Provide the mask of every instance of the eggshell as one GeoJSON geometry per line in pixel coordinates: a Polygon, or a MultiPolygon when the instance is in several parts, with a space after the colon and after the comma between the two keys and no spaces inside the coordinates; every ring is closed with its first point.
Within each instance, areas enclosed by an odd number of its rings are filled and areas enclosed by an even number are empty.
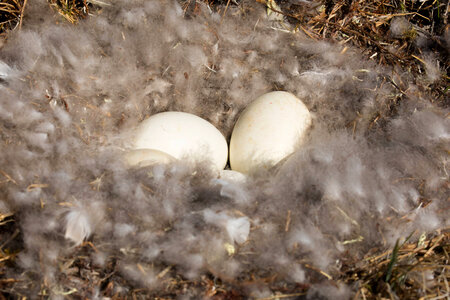
{"type": "Polygon", "coordinates": [[[156,114],[145,120],[141,123],[136,132],[133,149],[152,149],[161,151],[177,159],[188,159],[195,162],[208,162],[217,169],[223,169],[226,165],[228,154],[228,149],[226,140],[219,130],[206,120],[192,114],[181,112],[164,112],[156,114]]]}
{"type": "Polygon", "coordinates": [[[237,183],[245,183],[247,180],[247,176],[244,174],[236,171],[230,170],[221,170],[219,173],[219,178],[228,182],[237,183]]]}
{"type": "Polygon", "coordinates": [[[238,171],[245,174],[254,172],[261,168],[269,169],[298,149],[298,148],[304,140],[307,130],[311,123],[311,116],[306,106],[296,97],[292,94],[287,92],[278,91],[268,93],[261,96],[251,103],[241,114],[233,130],[230,145],[230,162],[232,170],[238,171]]]}
{"type": "Polygon", "coordinates": [[[166,164],[177,160],[174,157],[164,152],[158,150],[152,149],[137,149],[126,152],[124,156],[125,161],[129,166],[134,167],[134,166],[143,167],[152,165],[157,164],[166,164]]]}

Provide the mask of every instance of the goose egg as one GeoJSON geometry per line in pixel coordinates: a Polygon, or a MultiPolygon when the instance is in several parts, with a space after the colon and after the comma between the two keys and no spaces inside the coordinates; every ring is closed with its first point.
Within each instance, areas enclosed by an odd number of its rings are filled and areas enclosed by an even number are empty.
{"type": "Polygon", "coordinates": [[[236,171],[230,170],[221,170],[219,173],[219,178],[228,182],[239,183],[245,183],[247,180],[247,176],[244,174],[236,171]]]}
{"type": "Polygon", "coordinates": [[[228,149],[226,140],[219,130],[206,120],[192,114],[181,112],[162,112],[154,115],[143,121],[137,129],[134,141],[133,149],[151,149],[160,151],[177,159],[186,159],[196,162],[209,162],[219,170],[224,168],[226,164],[228,155],[228,149]]]}
{"type": "Polygon", "coordinates": [[[230,143],[230,162],[232,170],[238,171],[244,173],[251,173],[261,168],[269,169],[298,149],[306,136],[306,132],[311,123],[311,117],[307,108],[304,103],[291,93],[280,91],[264,94],[251,103],[241,114],[233,130],[230,143]]]}
{"type": "Polygon", "coordinates": [[[152,149],[137,149],[133,150],[127,152],[124,156],[125,161],[128,165],[132,167],[136,166],[139,167],[143,167],[152,165],[157,164],[166,164],[177,160],[174,157],[164,152],[158,150],[152,149]]]}

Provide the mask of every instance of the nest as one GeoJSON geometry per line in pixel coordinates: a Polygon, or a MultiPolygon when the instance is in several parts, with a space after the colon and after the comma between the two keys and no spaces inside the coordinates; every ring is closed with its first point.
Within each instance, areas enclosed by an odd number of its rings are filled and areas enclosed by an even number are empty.
{"type": "MultiPolygon", "coordinates": [[[[396,105],[408,95],[409,91],[405,90],[400,73],[406,72],[410,78],[422,78],[428,63],[424,55],[424,47],[435,55],[443,75],[431,82],[424,80],[414,82],[421,88],[415,92],[427,95],[441,106],[448,107],[449,67],[448,54],[445,36],[449,35],[450,28],[447,22],[449,6],[443,2],[430,0],[420,1],[373,0],[369,1],[326,0],[322,3],[297,4],[287,0],[260,0],[253,5],[265,5],[270,13],[279,15],[280,30],[301,31],[313,40],[326,40],[356,48],[368,59],[392,68],[392,76],[385,79],[385,84],[392,84],[398,91],[390,104],[372,118],[372,126],[395,115],[396,105]],[[418,46],[420,39],[427,41],[426,45],[418,46]],[[394,19],[398,24],[393,28],[394,19]]],[[[332,275],[306,264],[305,268],[329,281],[330,285],[349,284],[356,290],[355,299],[447,299],[450,294],[450,256],[450,232],[448,228],[442,228],[435,232],[423,233],[418,242],[398,241],[394,248],[388,250],[377,248],[371,249],[363,259],[356,260],[349,255],[344,255],[339,275],[332,275]]],[[[167,265],[156,277],[162,281],[161,289],[157,291],[141,288],[137,289],[117,272],[117,260],[108,256],[106,265],[102,268],[92,266],[90,257],[98,250],[92,242],[84,242],[78,249],[77,254],[60,262],[61,273],[64,278],[65,286],[57,293],[69,299],[77,299],[97,288],[102,296],[118,299],[124,296],[113,294],[115,285],[130,287],[126,296],[133,299],[144,298],[170,299],[190,291],[215,299],[243,299],[248,286],[267,286],[274,295],[266,299],[301,299],[311,286],[286,284],[277,280],[276,275],[254,274],[250,270],[244,279],[230,281],[220,280],[212,274],[204,275],[198,280],[188,280],[179,275],[175,266],[167,265]]],[[[0,299],[21,298],[31,285],[41,284],[39,297],[46,297],[50,294],[46,283],[24,282],[9,275],[8,268],[19,268],[15,263],[15,258],[23,248],[23,242],[16,216],[12,214],[0,215],[1,246],[0,251],[0,299]]],[[[63,20],[75,24],[92,13],[100,12],[104,3],[100,1],[74,0],[49,0],[49,8],[58,12],[63,20]]],[[[26,22],[26,0],[5,0],[0,3],[0,31],[5,39],[8,31],[21,29],[22,22],[26,22]]],[[[239,1],[205,1],[206,4],[226,18],[229,5],[240,5],[239,1]]],[[[186,17],[194,17],[197,10],[197,0],[188,0],[181,3],[186,17]]],[[[0,169],[0,183],[17,184],[11,176],[0,169]]],[[[146,265],[137,265],[142,274],[146,272],[146,265]]],[[[285,228],[289,228],[288,220],[285,228]]]]}

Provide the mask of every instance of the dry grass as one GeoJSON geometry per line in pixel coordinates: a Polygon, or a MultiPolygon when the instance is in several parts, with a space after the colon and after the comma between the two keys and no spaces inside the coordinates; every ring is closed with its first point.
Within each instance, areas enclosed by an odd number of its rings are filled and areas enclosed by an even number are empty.
{"type": "Polygon", "coordinates": [[[450,295],[449,283],[450,279],[450,232],[441,230],[428,239],[424,234],[418,243],[397,243],[393,249],[383,252],[377,249],[373,249],[373,254],[353,264],[343,268],[343,277],[347,283],[357,282],[358,290],[354,299],[377,299],[381,298],[394,299],[448,299],[450,295]]]}
{"type": "MultiPolygon", "coordinates": [[[[373,0],[369,1],[327,0],[321,5],[314,6],[298,5],[283,1],[259,0],[255,5],[267,5],[269,9],[285,16],[291,28],[302,31],[311,38],[317,40],[326,39],[345,46],[358,47],[367,58],[381,65],[392,66],[393,76],[385,79],[385,84],[392,84],[399,92],[385,110],[374,117],[374,122],[391,117],[397,103],[407,95],[400,76],[396,76],[397,70],[407,70],[412,78],[421,78],[426,70],[423,49],[416,46],[415,41],[422,36],[429,40],[428,50],[435,54],[443,71],[441,78],[433,82],[417,81],[421,92],[428,95],[440,105],[448,107],[449,70],[448,55],[442,36],[448,28],[448,4],[437,0],[414,1],[408,0],[373,0]],[[400,17],[406,19],[410,25],[401,35],[393,35],[390,31],[390,21],[400,17]]],[[[125,295],[113,294],[114,287],[118,285],[132,287],[131,283],[118,274],[115,256],[110,256],[104,268],[94,267],[90,260],[91,254],[97,251],[94,244],[87,242],[80,246],[76,256],[71,258],[61,258],[60,264],[65,286],[56,291],[44,282],[25,282],[18,278],[9,276],[8,269],[14,268],[18,270],[15,260],[16,255],[22,250],[23,244],[21,233],[14,215],[5,214],[0,216],[0,299],[21,299],[31,286],[39,285],[41,299],[47,297],[51,291],[69,299],[79,299],[97,287],[101,295],[113,299],[154,297],[158,299],[171,299],[187,291],[193,291],[215,299],[243,299],[248,286],[265,285],[273,291],[274,296],[266,299],[301,299],[310,286],[284,284],[276,280],[276,274],[255,275],[250,272],[238,281],[221,282],[211,274],[194,281],[184,280],[178,273],[175,266],[165,266],[158,277],[163,283],[157,292],[146,289],[132,289],[125,295]]],[[[344,256],[340,275],[328,279],[331,284],[344,282],[355,286],[356,293],[353,299],[450,299],[450,233],[447,228],[422,236],[418,243],[403,242],[388,251],[373,248],[365,258],[357,260],[344,256]]],[[[65,0],[48,0],[49,6],[60,14],[67,21],[74,24],[89,16],[89,11],[97,9],[105,3],[98,1],[65,0]]],[[[19,30],[21,22],[26,22],[26,0],[5,0],[0,2],[0,30],[2,34],[11,30],[19,30]]],[[[237,5],[237,1],[204,1],[225,16],[230,5],[237,5]]],[[[195,14],[197,1],[189,0],[182,3],[186,13],[195,14]]],[[[0,187],[6,183],[15,183],[12,177],[0,170],[0,187]]],[[[305,268],[320,275],[322,271],[309,268],[305,263],[305,268]]],[[[145,272],[146,266],[140,264],[138,268],[145,272]]]]}
{"type": "MultiPolygon", "coordinates": [[[[450,24],[448,24],[448,17],[450,6],[448,2],[435,0],[414,1],[408,0],[323,0],[321,5],[315,4],[292,4],[293,1],[255,0],[267,6],[268,10],[281,14],[285,17],[282,26],[293,32],[301,31],[312,39],[317,40],[325,40],[342,45],[344,54],[351,47],[355,47],[360,50],[361,54],[378,65],[386,66],[392,69],[391,75],[380,79],[380,87],[386,84],[392,85],[397,91],[378,113],[373,116],[370,126],[372,130],[381,129],[391,119],[396,116],[398,104],[408,97],[426,98],[442,107],[449,107],[450,103],[448,94],[450,87],[450,78],[448,74],[450,70],[449,54],[444,36],[450,34],[450,24]],[[427,75],[427,68],[430,62],[425,58],[429,53],[433,54],[438,63],[436,67],[440,72],[439,78],[430,79],[427,75]],[[402,33],[392,32],[390,23],[395,19],[404,21],[405,27],[402,33]],[[412,82],[420,88],[413,92],[408,88],[407,82],[412,82]],[[418,45],[426,43],[426,47],[418,45]]],[[[347,126],[355,128],[357,124],[357,119],[347,126]]]]}
{"type": "Polygon", "coordinates": [[[0,2],[0,33],[2,34],[7,31],[17,29],[15,28],[20,28],[22,22],[24,10],[26,6],[26,0],[4,0],[0,2]]]}
{"type": "Polygon", "coordinates": [[[48,0],[51,7],[55,10],[65,19],[71,23],[76,24],[79,20],[84,18],[88,15],[89,11],[89,6],[85,0],[48,0]]]}

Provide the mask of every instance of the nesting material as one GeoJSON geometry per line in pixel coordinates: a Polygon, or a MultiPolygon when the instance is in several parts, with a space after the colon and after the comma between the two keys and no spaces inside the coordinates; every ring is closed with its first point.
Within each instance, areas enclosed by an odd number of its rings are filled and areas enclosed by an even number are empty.
{"type": "Polygon", "coordinates": [[[294,152],[302,143],[306,135],[306,132],[311,123],[311,116],[306,106],[296,97],[292,94],[287,92],[278,91],[268,93],[261,96],[251,103],[243,112],[239,118],[233,130],[230,145],[230,163],[233,170],[245,173],[252,173],[262,168],[269,169],[294,152]]]}
{"type": "Polygon", "coordinates": [[[73,210],[66,215],[66,225],[65,238],[72,241],[77,245],[80,245],[86,238],[90,236],[92,230],[91,225],[88,218],[87,218],[86,214],[81,211],[73,210]]]}
{"type": "MultiPolygon", "coordinates": [[[[344,45],[317,41],[301,33],[288,33],[266,18],[264,7],[247,0],[218,13],[200,0],[187,8],[178,1],[118,1],[73,26],[58,20],[46,1],[28,1],[22,30],[9,31],[7,40],[0,50],[0,58],[12,68],[0,82],[0,211],[15,213],[6,219],[0,214],[4,250],[2,254],[2,290],[11,295],[33,299],[45,292],[49,298],[98,298],[157,297],[280,298],[300,292],[307,299],[346,297],[338,288],[328,288],[326,284],[347,283],[352,291],[371,298],[380,297],[419,298],[445,294],[445,254],[439,261],[430,259],[444,252],[449,235],[440,234],[450,226],[447,209],[449,120],[444,90],[423,80],[430,75],[402,70],[404,56],[420,51],[417,47],[390,53],[384,44],[372,44],[388,26],[367,30],[374,22],[361,22],[363,31],[350,21],[344,29],[365,33],[344,45]],[[206,116],[228,137],[245,105],[276,86],[289,90],[314,110],[314,125],[308,133],[307,141],[277,169],[247,177],[245,185],[218,175],[220,171],[182,162],[142,169],[124,170],[118,147],[134,142],[129,135],[118,132],[136,130],[142,116],[172,109],[206,116]],[[353,42],[371,46],[369,53],[379,53],[367,62],[349,45],[353,42]],[[424,290],[422,272],[434,263],[435,287],[424,290]],[[401,286],[418,291],[410,297],[398,291],[401,286]],[[385,69],[380,62],[394,60],[396,65],[385,69]],[[376,286],[380,281],[385,285],[370,292],[365,286],[376,286]],[[391,278],[386,278],[389,263],[392,267],[391,278]],[[404,269],[405,264],[415,265],[415,270],[404,269]],[[397,280],[405,274],[405,285],[397,280]],[[426,232],[426,238],[418,240],[421,233],[426,232]]],[[[309,33],[333,33],[347,14],[336,13],[335,22],[304,28],[309,33]]],[[[424,51],[415,61],[428,61],[424,51]]]]}
{"type": "Polygon", "coordinates": [[[231,240],[238,244],[242,244],[247,241],[250,231],[250,222],[248,218],[246,217],[239,217],[241,218],[237,218],[229,219],[226,223],[226,230],[231,240]]]}
{"type": "Polygon", "coordinates": [[[233,243],[242,244],[248,240],[250,232],[250,221],[248,217],[231,217],[228,213],[224,212],[215,212],[210,209],[205,209],[203,212],[203,216],[206,222],[213,225],[223,228],[226,232],[229,238],[233,243]]]}
{"type": "Polygon", "coordinates": [[[137,163],[145,161],[159,160],[162,156],[153,151],[144,151],[141,149],[150,149],[160,151],[168,155],[161,160],[164,161],[171,156],[177,159],[187,159],[194,162],[207,162],[219,170],[224,168],[226,164],[228,155],[228,150],[226,141],[223,135],[209,122],[199,117],[192,114],[181,112],[163,112],[152,116],[141,123],[135,136],[133,149],[141,151],[132,155],[131,163],[137,163]]]}
{"type": "Polygon", "coordinates": [[[412,29],[412,24],[408,22],[408,20],[404,17],[396,17],[392,19],[390,26],[390,32],[392,36],[397,38],[406,37],[408,34],[412,29]]]}
{"type": "Polygon", "coordinates": [[[245,186],[248,182],[248,179],[246,175],[236,171],[230,170],[221,170],[219,173],[219,178],[213,180],[212,183],[217,184],[221,186],[220,191],[220,196],[231,199],[237,204],[249,204],[250,200],[249,194],[245,186]]]}

